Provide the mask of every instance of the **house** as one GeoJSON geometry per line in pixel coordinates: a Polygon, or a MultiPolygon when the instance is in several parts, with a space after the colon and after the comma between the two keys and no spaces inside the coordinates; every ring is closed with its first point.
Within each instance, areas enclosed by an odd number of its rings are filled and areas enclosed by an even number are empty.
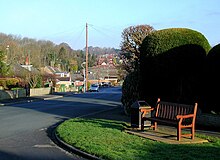
{"type": "Polygon", "coordinates": [[[20,66],[30,71],[32,70],[33,65],[28,65],[24,64],[26,65],[22,65],[20,66]]]}
{"type": "Polygon", "coordinates": [[[70,74],[71,73],[65,72],[63,72],[58,68],[50,66],[46,66],[40,70],[45,74],[43,75],[51,75],[47,77],[53,77],[54,84],[55,88],[55,92],[65,92],[72,91],[73,89],[73,83],[72,78],[70,74]]]}
{"type": "Polygon", "coordinates": [[[70,77],[70,73],[68,72],[55,72],[55,76],[58,77],[70,77]]]}
{"type": "Polygon", "coordinates": [[[70,73],[64,72],[56,72],[54,73],[56,82],[55,87],[56,87],[55,91],[60,92],[58,91],[62,92],[65,92],[72,91],[73,87],[73,83],[72,78],[70,75],[70,73]]]}
{"type": "Polygon", "coordinates": [[[55,92],[64,92],[73,91],[73,83],[71,77],[56,77],[56,79],[55,92]]]}
{"type": "Polygon", "coordinates": [[[71,75],[72,79],[73,82],[75,87],[78,87],[83,85],[84,83],[84,78],[82,74],[78,73],[75,73],[71,75]]]}
{"type": "Polygon", "coordinates": [[[32,74],[40,74],[40,71],[31,65],[23,65],[16,63],[15,63],[11,65],[11,68],[15,77],[20,77],[24,78],[27,76],[25,75],[32,74]]]}

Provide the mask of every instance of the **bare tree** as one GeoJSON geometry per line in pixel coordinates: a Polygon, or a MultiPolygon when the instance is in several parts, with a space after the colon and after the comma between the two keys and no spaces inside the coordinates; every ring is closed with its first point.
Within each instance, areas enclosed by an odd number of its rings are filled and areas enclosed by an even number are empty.
{"type": "Polygon", "coordinates": [[[134,70],[136,66],[136,63],[139,61],[140,55],[139,47],[141,46],[142,42],[147,35],[154,31],[154,29],[152,26],[148,25],[138,25],[136,26],[131,26],[129,27],[124,29],[122,33],[122,41],[120,47],[121,47],[121,51],[120,55],[123,61],[123,63],[122,64],[124,69],[128,72],[130,72],[134,70]]]}
{"type": "Polygon", "coordinates": [[[30,73],[28,74],[27,74],[26,78],[26,82],[29,84],[30,88],[37,88],[41,87],[42,79],[42,75],[34,73],[30,73]]]}

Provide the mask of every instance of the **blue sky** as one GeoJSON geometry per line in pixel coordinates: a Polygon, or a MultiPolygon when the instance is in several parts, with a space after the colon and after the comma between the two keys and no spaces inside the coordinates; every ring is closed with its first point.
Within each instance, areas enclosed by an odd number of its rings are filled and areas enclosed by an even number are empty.
{"type": "Polygon", "coordinates": [[[0,32],[7,34],[11,34],[22,37],[33,38],[37,40],[49,40],[57,44],[64,42],[69,44],[74,49],[83,49],[85,46],[85,26],[87,22],[89,25],[89,46],[120,48],[121,36],[123,29],[134,25],[147,24],[152,26],[157,30],[168,28],[183,27],[196,30],[202,33],[208,40],[211,46],[213,46],[220,43],[220,17],[219,0],[186,0],[182,1],[174,0],[0,0],[0,32]]]}

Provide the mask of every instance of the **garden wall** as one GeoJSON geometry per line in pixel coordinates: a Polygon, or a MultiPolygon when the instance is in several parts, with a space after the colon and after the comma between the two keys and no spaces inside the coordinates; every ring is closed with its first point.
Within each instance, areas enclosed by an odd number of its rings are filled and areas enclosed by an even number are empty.
{"type": "Polygon", "coordinates": [[[47,94],[51,94],[52,92],[52,88],[50,87],[46,88],[36,88],[30,89],[30,96],[38,96],[47,94]]]}
{"type": "Polygon", "coordinates": [[[24,89],[17,89],[19,90],[8,91],[4,90],[0,90],[0,100],[9,99],[13,99],[22,97],[26,97],[26,90],[24,89]]]}
{"type": "MultiPolygon", "coordinates": [[[[0,100],[11,99],[19,98],[24,97],[26,97],[26,90],[24,89],[20,89],[16,90],[12,90],[14,91],[8,90],[0,90],[0,100]]],[[[47,94],[51,94],[52,92],[52,88],[50,87],[46,88],[38,88],[30,89],[30,97],[33,96],[38,96],[47,94]]]]}

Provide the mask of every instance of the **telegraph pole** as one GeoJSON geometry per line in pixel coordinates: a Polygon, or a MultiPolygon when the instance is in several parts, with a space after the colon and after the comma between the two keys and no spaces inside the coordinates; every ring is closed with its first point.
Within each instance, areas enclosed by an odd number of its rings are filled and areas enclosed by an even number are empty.
{"type": "Polygon", "coordinates": [[[86,88],[86,92],[88,89],[88,25],[86,22],[86,84],[85,82],[86,88]]]}

